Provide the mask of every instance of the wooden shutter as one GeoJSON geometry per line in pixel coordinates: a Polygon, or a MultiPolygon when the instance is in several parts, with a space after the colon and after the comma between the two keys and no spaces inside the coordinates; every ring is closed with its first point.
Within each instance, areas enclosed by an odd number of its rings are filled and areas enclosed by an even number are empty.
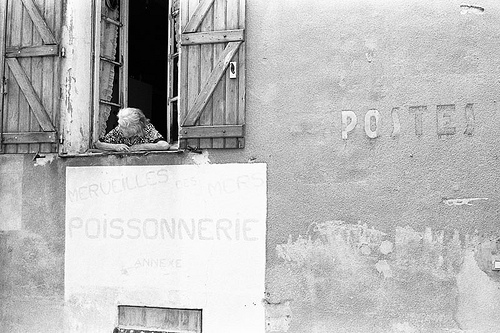
{"type": "Polygon", "coordinates": [[[245,98],[245,0],[182,0],[180,9],[181,17],[180,85],[179,108],[180,127],[179,132],[180,148],[194,147],[205,148],[244,148],[245,98]],[[231,70],[235,75],[231,75],[231,70]]]}
{"type": "Polygon", "coordinates": [[[2,142],[1,148],[4,153],[56,152],[58,139],[56,128],[59,112],[59,56],[60,50],[58,40],[60,33],[62,10],[62,2],[58,0],[0,0],[0,36],[2,43],[0,50],[0,77],[3,81],[1,98],[2,110],[0,130],[2,142]]]}

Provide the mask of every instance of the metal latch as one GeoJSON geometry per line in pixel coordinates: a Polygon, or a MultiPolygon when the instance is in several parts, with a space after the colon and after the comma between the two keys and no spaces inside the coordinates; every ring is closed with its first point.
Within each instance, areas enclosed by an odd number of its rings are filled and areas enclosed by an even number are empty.
{"type": "Polygon", "coordinates": [[[237,63],[235,62],[230,62],[229,69],[229,77],[230,79],[234,79],[237,78],[237,73],[236,69],[237,63]]]}
{"type": "Polygon", "coordinates": [[[59,52],[59,56],[64,58],[66,56],[66,52],[65,47],[61,47],[59,52]]]}

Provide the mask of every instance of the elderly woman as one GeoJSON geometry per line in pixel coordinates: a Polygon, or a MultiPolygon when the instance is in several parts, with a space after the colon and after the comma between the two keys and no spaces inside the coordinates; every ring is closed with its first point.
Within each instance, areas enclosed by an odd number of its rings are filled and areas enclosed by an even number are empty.
{"type": "Polygon", "coordinates": [[[95,144],[96,148],[104,150],[122,152],[136,151],[153,150],[168,150],[170,146],[159,132],[154,127],[145,116],[141,110],[136,108],[123,108],[118,113],[118,125],[103,137],[100,138],[95,144]]]}

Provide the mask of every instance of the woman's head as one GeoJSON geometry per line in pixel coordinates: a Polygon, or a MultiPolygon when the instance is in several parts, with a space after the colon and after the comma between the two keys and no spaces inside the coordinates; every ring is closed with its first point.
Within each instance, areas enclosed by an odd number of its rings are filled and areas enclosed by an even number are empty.
{"type": "Polygon", "coordinates": [[[118,113],[118,122],[119,128],[122,132],[125,137],[131,137],[135,135],[139,136],[143,135],[143,131],[146,127],[148,120],[140,109],[134,108],[123,108],[118,113]]]}

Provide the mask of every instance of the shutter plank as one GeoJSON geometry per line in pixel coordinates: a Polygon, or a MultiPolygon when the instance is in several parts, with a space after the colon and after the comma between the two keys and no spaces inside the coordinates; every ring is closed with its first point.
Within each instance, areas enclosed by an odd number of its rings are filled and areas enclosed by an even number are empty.
{"type": "Polygon", "coordinates": [[[32,20],[36,28],[40,34],[45,44],[56,44],[56,40],[54,36],[48,26],[41,14],[38,8],[35,4],[33,0],[22,0],[22,1],[32,20]]]}
{"type": "MultiPolygon", "coordinates": [[[[4,106],[3,102],[4,98],[4,90],[3,92],[4,87],[3,80],[5,74],[4,65],[5,42],[1,42],[0,45],[0,105],[4,106]]],[[[5,41],[6,35],[7,5],[7,1],[3,0],[4,1],[0,1],[0,40],[5,41]]],[[[0,136],[3,130],[3,126],[4,108],[0,106],[0,136]]],[[[3,146],[0,141],[0,152],[3,152],[3,146]]]]}
{"type": "MultiPolygon", "coordinates": [[[[181,39],[181,45],[209,44],[242,41],[244,40],[244,29],[234,29],[236,30],[210,31],[204,31],[196,33],[182,34],[181,39]]],[[[207,13],[206,21],[212,21],[212,14],[210,14],[210,18],[207,13]]],[[[209,13],[214,13],[211,11],[209,13]]],[[[202,25],[202,30],[204,29],[202,25]]]]}
{"type": "Polygon", "coordinates": [[[185,126],[193,126],[199,118],[204,107],[208,101],[221,77],[223,76],[231,60],[238,50],[238,49],[242,42],[230,42],[221,55],[218,62],[207,81],[203,86],[202,90],[189,110],[185,120],[183,124],[185,126]]]}
{"type": "Polygon", "coordinates": [[[188,33],[195,32],[201,24],[208,11],[214,2],[214,0],[203,0],[197,5],[196,3],[190,2],[190,9],[191,17],[186,25],[183,30],[183,33],[188,33]]]}
{"type": "MultiPolygon", "coordinates": [[[[214,44],[204,44],[199,46],[201,47],[200,82],[204,82],[208,79],[213,67],[213,52],[214,44]]],[[[213,117],[213,108],[212,103],[206,103],[205,109],[200,117],[199,125],[203,126],[208,125],[212,125],[213,117]]],[[[200,27],[201,31],[201,34],[210,34],[213,29],[213,7],[211,7],[205,17],[200,27]]],[[[199,148],[212,148],[212,141],[209,137],[208,139],[200,139],[199,148]]],[[[189,35],[195,35],[194,33],[189,35]]]]}
{"type": "MultiPolygon", "coordinates": [[[[20,99],[18,112],[19,116],[18,121],[18,128],[19,132],[29,132],[30,130],[31,115],[29,102],[27,101],[27,97],[25,93],[20,99]]],[[[25,7],[20,6],[22,10],[22,19],[19,23],[21,26],[21,46],[26,45],[33,45],[32,41],[33,39],[33,23],[25,7]]],[[[29,80],[31,79],[31,73],[32,69],[31,64],[31,58],[21,58],[16,60],[29,80]]],[[[20,143],[22,144],[18,144],[18,153],[26,153],[30,152],[30,148],[28,144],[20,143]]],[[[16,75],[15,70],[12,70],[15,77],[16,75]]],[[[21,92],[23,88],[20,84],[21,92]]]]}
{"type": "MultiPolygon", "coordinates": [[[[57,130],[58,127],[59,103],[59,70],[60,58],[56,56],[54,57],[45,57],[41,58],[42,79],[42,88],[41,100],[51,119],[52,123],[57,130]]],[[[59,32],[58,26],[59,28],[61,25],[61,12],[62,14],[61,2],[56,0],[45,0],[44,16],[48,26],[55,34],[59,32]]],[[[57,151],[58,138],[56,137],[56,142],[42,144],[40,148],[41,152],[46,152],[57,151]]]]}
{"type": "MultiPolygon", "coordinates": [[[[226,79],[224,75],[218,83],[212,95],[213,111],[214,114],[213,119],[213,125],[223,125],[225,117],[225,89],[226,79]]],[[[221,1],[219,0],[214,3],[214,30],[226,30],[226,12],[227,6],[226,1],[221,1]]],[[[226,45],[222,44],[216,44],[214,47],[214,66],[215,66],[226,45]]],[[[225,138],[213,138],[212,148],[224,148],[225,144],[225,138]]]]}
{"type": "Polygon", "coordinates": [[[2,133],[2,140],[4,144],[20,144],[41,143],[51,142],[56,143],[57,141],[57,136],[56,132],[24,132],[20,133],[2,133]]]}
{"type": "MultiPolygon", "coordinates": [[[[238,76],[238,85],[239,89],[238,102],[238,117],[237,124],[245,124],[246,97],[246,45],[244,42],[239,49],[238,76]]],[[[239,9],[239,27],[245,28],[246,26],[245,0],[240,0],[239,9]]],[[[238,143],[238,148],[244,148],[245,144],[244,140],[244,132],[241,137],[237,139],[238,143]]]]}
{"type": "MultiPolygon", "coordinates": [[[[187,104],[188,80],[188,73],[189,63],[187,47],[181,47],[179,55],[180,56],[179,63],[179,90],[178,109],[178,113],[179,123],[183,123],[186,116],[187,104]]],[[[185,0],[180,2],[180,16],[179,14],[180,26],[179,28],[182,32],[189,19],[189,3],[185,0]]],[[[187,149],[187,144],[186,140],[179,140],[179,149],[187,149]]]]}
{"type": "MultiPolygon", "coordinates": [[[[238,80],[229,78],[230,71],[226,71],[226,105],[225,124],[237,124],[238,104],[238,80]]],[[[227,1],[227,24],[226,29],[234,29],[238,28],[239,20],[238,12],[239,2],[237,1],[227,1]]],[[[225,148],[237,148],[237,140],[234,138],[227,138],[225,144],[225,148]]],[[[238,52],[236,52],[231,61],[239,63],[239,59],[238,52]]]]}
{"type": "Polygon", "coordinates": [[[194,126],[181,128],[180,137],[184,139],[195,138],[211,138],[215,137],[220,138],[237,138],[243,136],[243,125],[215,125],[211,126],[194,126]]]}
{"type": "Polygon", "coordinates": [[[7,58],[6,61],[17,82],[19,86],[23,92],[37,119],[41,127],[45,131],[53,131],[55,130],[48,115],[40,101],[27,76],[16,58],[7,58]]]}
{"type": "MultiPolygon", "coordinates": [[[[4,64],[7,74],[7,88],[6,103],[4,103],[4,109],[6,113],[4,120],[4,132],[19,132],[19,121],[20,100],[23,98],[19,87],[16,82],[11,70],[4,64]]],[[[23,17],[23,7],[21,2],[8,1],[8,6],[7,33],[6,42],[8,46],[15,45],[20,46],[22,33],[21,29],[23,17]]],[[[6,145],[5,153],[18,153],[17,145],[6,145]]]]}
{"type": "Polygon", "coordinates": [[[54,56],[58,56],[59,52],[59,45],[55,44],[56,45],[40,45],[34,46],[12,47],[8,47],[6,50],[5,56],[10,58],[14,57],[18,58],[23,57],[35,57],[54,56]]]}
{"type": "MultiPolygon", "coordinates": [[[[188,87],[187,95],[188,93],[188,99],[187,110],[191,110],[196,102],[196,99],[199,93],[201,85],[200,79],[201,51],[201,45],[193,45],[193,46],[188,47],[189,66],[188,87]]],[[[196,16],[196,12],[199,11],[200,7],[199,0],[189,0],[189,16],[192,17],[196,16]]],[[[187,139],[187,145],[193,147],[199,147],[199,139],[187,139]]]]}
{"type": "MultiPolygon", "coordinates": [[[[30,81],[34,89],[37,97],[39,96],[40,101],[48,115],[48,112],[43,103],[41,98],[43,93],[44,88],[42,82],[42,57],[36,57],[25,58],[31,62],[31,70],[30,81]]],[[[29,125],[29,132],[43,132],[36,118],[31,111],[29,113],[30,122],[29,125]]],[[[32,27],[31,32],[31,43],[27,43],[22,45],[31,45],[33,46],[42,45],[43,41],[40,34],[36,33],[35,29],[36,28],[32,27]]],[[[44,2],[47,2],[47,7],[52,7],[49,6],[50,0],[33,0],[36,6],[45,12],[46,7],[44,2]]],[[[29,145],[29,152],[34,153],[40,152],[42,151],[40,143],[33,143],[29,145]]],[[[30,26],[34,26],[32,22],[28,22],[30,26]]],[[[43,21],[47,23],[46,19],[43,21]]],[[[52,123],[51,119],[50,121],[51,125],[52,123]]]]}

